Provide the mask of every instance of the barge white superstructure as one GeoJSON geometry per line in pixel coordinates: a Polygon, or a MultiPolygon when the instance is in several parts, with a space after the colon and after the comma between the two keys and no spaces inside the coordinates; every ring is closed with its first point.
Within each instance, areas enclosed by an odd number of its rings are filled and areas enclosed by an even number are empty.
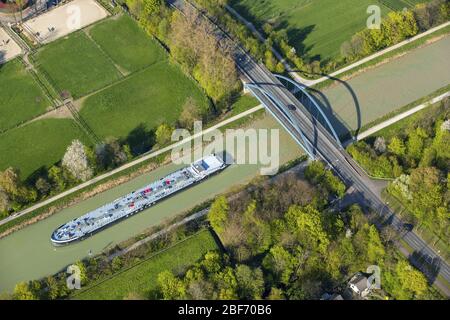
{"type": "Polygon", "coordinates": [[[155,204],[159,201],[206,178],[211,175],[225,168],[225,163],[221,158],[215,155],[209,155],[195,162],[189,166],[178,170],[157,181],[156,181],[113,201],[82,216],[70,221],[56,229],[51,236],[51,240],[54,245],[62,245],[81,240],[122,219],[126,218],[155,204]]]}

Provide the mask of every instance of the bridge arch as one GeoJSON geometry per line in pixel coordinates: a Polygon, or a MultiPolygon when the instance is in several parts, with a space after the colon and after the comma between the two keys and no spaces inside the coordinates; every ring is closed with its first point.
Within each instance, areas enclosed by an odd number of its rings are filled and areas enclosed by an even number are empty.
{"type": "MultiPolygon", "coordinates": [[[[310,142],[306,138],[301,129],[297,126],[295,122],[288,113],[283,110],[283,104],[275,97],[269,92],[268,92],[256,84],[252,84],[246,83],[243,87],[253,90],[257,90],[262,93],[265,97],[273,102],[284,116],[286,117],[290,124],[296,128],[301,137],[302,141],[299,141],[297,137],[294,136],[288,128],[286,128],[284,124],[280,121],[279,122],[286,130],[298,144],[299,144],[309,157],[310,159],[314,160],[315,156],[314,151],[310,142]]],[[[273,115],[275,119],[278,119],[269,108],[265,108],[273,115]]],[[[264,103],[256,94],[255,96],[259,101],[259,102],[264,105],[264,103]]]]}
{"type": "Polygon", "coordinates": [[[342,144],[334,128],[328,118],[325,114],[322,109],[313,98],[306,89],[306,86],[303,85],[285,76],[277,74],[273,75],[280,80],[284,80],[288,82],[293,85],[304,94],[311,101],[313,105],[316,109],[321,114],[330,130],[331,130],[333,136],[341,148],[343,148],[342,144]]]}

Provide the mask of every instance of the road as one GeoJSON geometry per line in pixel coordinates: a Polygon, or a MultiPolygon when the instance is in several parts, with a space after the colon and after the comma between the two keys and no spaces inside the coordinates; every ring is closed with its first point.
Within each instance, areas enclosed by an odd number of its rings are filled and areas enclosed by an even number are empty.
{"type": "MultiPolygon", "coordinates": [[[[228,38],[235,46],[235,62],[245,81],[254,84],[268,94],[258,90],[252,89],[253,94],[258,98],[301,146],[302,134],[316,152],[315,157],[324,160],[343,181],[348,187],[352,187],[358,195],[358,201],[363,207],[370,208],[377,213],[384,223],[390,225],[401,237],[402,241],[414,251],[414,257],[403,250],[412,263],[426,274],[445,294],[450,295],[447,285],[440,280],[450,283],[450,270],[447,262],[429,247],[427,243],[414,233],[406,228],[404,224],[381,199],[380,195],[376,193],[376,188],[370,180],[345,150],[331,135],[307,110],[291,92],[264,66],[257,63],[234,39],[218,26],[216,26],[219,39],[228,38]],[[431,264],[437,269],[433,272],[428,271],[431,264]],[[297,107],[293,109],[288,107],[292,105],[297,107]]],[[[182,5],[177,8],[182,11],[185,6],[182,5]]],[[[208,16],[204,17],[214,23],[208,16]]],[[[175,6],[182,1],[176,1],[175,6]]]]}
{"type": "MultiPolygon", "coordinates": [[[[379,195],[375,192],[376,188],[371,181],[346,152],[325,129],[322,125],[313,118],[302,104],[264,67],[257,64],[247,56],[245,60],[241,57],[238,63],[240,69],[252,83],[257,84],[283,105],[279,105],[259,91],[253,91],[269,110],[298,141],[302,141],[299,129],[314,148],[317,157],[325,161],[341,178],[348,187],[352,187],[359,193],[359,203],[365,207],[372,208],[385,221],[401,234],[402,240],[417,253],[427,261],[439,266],[438,274],[450,284],[450,272],[448,264],[419,237],[414,232],[406,230],[403,223],[382,200],[379,195]],[[289,105],[297,106],[295,110],[288,109],[289,105]]],[[[415,265],[430,276],[434,277],[420,263],[415,265]]],[[[447,291],[444,284],[439,284],[442,290],[447,291]]]]}

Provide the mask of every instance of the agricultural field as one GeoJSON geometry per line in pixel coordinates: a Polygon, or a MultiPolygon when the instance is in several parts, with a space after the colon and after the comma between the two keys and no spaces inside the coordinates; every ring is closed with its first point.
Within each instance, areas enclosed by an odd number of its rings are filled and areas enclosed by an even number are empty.
{"type": "Polygon", "coordinates": [[[2,90],[0,97],[0,132],[11,128],[46,111],[51,105],[51,103],[31,75],[24,67],[20,60],[16,59],[0,66],[0,88],[8,88],[8,90],[2,90]]]}
{"type": "Polygon", "coordinates": [[[120,72],[116,69],[114,65],[95,43],[88,38],[84,32],[80,31],[60,40],[53,42],[39,50],[34,57],[40,71],[46,73],[51,80],[52,84],[59,93],[66,91],[70,92],[72,97],[78,98],[112,83],[121,78],[120,72]]]}
{"type": "Polygon", "coordinates": [[[166,59],[166,55],[162,48],[154,41],[127,15],[122,15],[116,18],[108,19],[96,25],[87,31],[92,38],[111,58],[116,64],[129,72],[133,72],[148,66],[162,60],[166,59]]]}
{"type": "Polygon", "coordinates": [[[73,139],[79,139],[88,145],[90,141],[81,130],[71,119],[46,119],[32,122],[22,127],[10,130],[0,135],[0,171],[12,166],[19,169],[23,178],[26,178],[40,168],[44,166],[49,167],[61,159],[67,147],[73,139]]]}
{"type": "Polygon", "coordinates": [[[193,264],[202,258],[206,252],[213,250],[218,250],[218,246],[212,234],[208,231],[203,231],[190,238],[177,244],[174,246],[128,269],[117,274],[103,282],[92,286],[74,297],[74,299],[81,300],[103,300],[122,299],[127,297],[131,293],[140,295],[155,299],[154,292],[157,286],[157,277],[160,272],[167,270],[174,272],[179,272],[193,264]]]}
{"type": "MultiPolygon", "coordinates": [[[[196,83],[184,75],[179,67],[170,63],[163,48],[140,28],[136,22],[126,15],[117,15],[101,21],[87,28],[73,33],[43,46],[31,57],[38,73],[49,82],[59,94],[70,95],[74,100],[74,104],[79,107],[81,116],[96,134],[102,138],[110,137],[125,138],[135,129],[144,129],[147,133],[163,122],[174,124],[180,115],[183,104],[190,97],[194,98],[199,106],[205,110],[209,108],[209,102],[206,96],[196,83]]],[[[47,119],[27,124],[20,128],[7,131],[0,135],[0,153],[9,153],[0,160],[0,171],[9,166],[18,167],[22,172],[22,177],[26,178],[40,167],[48,167],[61,159],[72,139],[79,138],[85,142],[89,141],[67,112],[66,119],[47,119]]],[[[31,76],[18,61],[0,65],[0,85],[11,87],[9,94],[0,96],[0,110],[9,116],[0,118],[0,131],[9,129],[42,113],[51,105],[31,76]]]]}
{"type": "MultiPolygon", "coordinates": [[[[341,44],[350,39],[353,34],[365,28],[368,16],[367,11],[368,6],[379,4],[383,16],[395,8],[411,7],[418,0],[300,0],[296,1],[286,0],[232,0],[232,6],[236,9],[245,17],[259,27],[268,22],[275,25],[279,29],[286,29],[290,42],[295,48],[298,54],[304,58],[325,60],[337,58],[340,53],[341,44]]],[[[427,2],[425,0],[419,2],[427,2]]]]}
{"type": "Polygon", "coordinates": [[[83,103],[80,114],[90,126],[99,136],[104,138],[110,136],[125,138],[132,130],[142,126],[149,130],[153,129],[163,122],[172,124],[177,120],[183,105],[188,97],[193,97],[203,109],[208,108],[208,101],[202,92],[193,81],[186,77],[178,67],[163,61],[131,76],[125,80],[95,94],[87,98],[83,103]]]}

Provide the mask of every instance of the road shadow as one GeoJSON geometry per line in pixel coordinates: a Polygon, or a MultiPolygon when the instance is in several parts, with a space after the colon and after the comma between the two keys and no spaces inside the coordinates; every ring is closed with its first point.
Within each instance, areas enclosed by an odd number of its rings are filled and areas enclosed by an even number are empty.
{"type": "Polygon", "coordinates": [[[5,60],[6,58],[6,51],[4,50],[0,50],[0,70],[6,62],[5,60]]]}
{"type": "Polygon", "coordinates": [[[426,276],[427,280],[430,285],[434,283],[438,276],[439,272],[441,268],[442,260],[438,257],[433,258],[426,254],[416,250],[410,255],[408,259],[411,264],[422,272],[426,276]]]}

